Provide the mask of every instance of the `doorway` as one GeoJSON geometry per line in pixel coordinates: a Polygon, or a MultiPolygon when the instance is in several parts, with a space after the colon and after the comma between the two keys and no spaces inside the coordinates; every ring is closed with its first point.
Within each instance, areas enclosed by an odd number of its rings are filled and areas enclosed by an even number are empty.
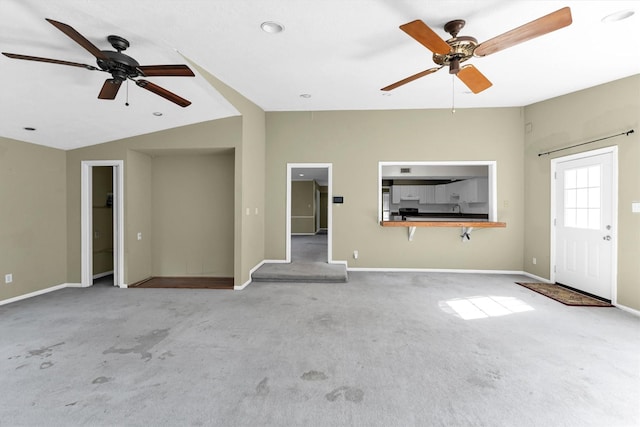
{"type": "Polygon", "coordinates": [[[617,146],[601,149],[555,159],[551,160],[551,192],[552,220],[551,253],[552,281],[613,302],[616,300],[617,252],[617,146]]]}
{"type": "Polygon", "coordinates": [[[124,217],[123,194],[123,160],[104,160],[102,161],[81,161],[81,283],[83,287],[92,286],[94,278],[94,247],[102,252],[102,247],[109,248],[112,255],[113,286],[126,287],[124,283],[124,217]],[[111,194],[94,194],[93,180],[94,176],[94,168],[109,167],[111,171],[111,194]],[[111,221],[112,234],[105,236],[102,231],[94,228],[94,215],[102,215],[102,213],[94,214],[94,206],[108,211],[111,221]],[[94,241],[101,239],[105,241],[105,237],[111,241],[94,245],[94,241]],[[96,239],[96,231],[100,237],[96,239]]]}
{"type": "Polygon", "coordinates": [[[108,285],[113,286],[114,282],[113,278],[114,256],[113,245],[114,241],[113,236],[113,166],[95,166],[91,168],[92,170],[92,231],[93,237],[92,260],[92,272],[93,284],[108,285]]]}
{"type": "Polygon", "coordinates": [[[287,167],[287,197],[286,220],[286,262],[299,261],[325,262],[330,263],[332,258],[331,207],[332,183],[332,165],[324,163],[289,163],[287,167]]]}

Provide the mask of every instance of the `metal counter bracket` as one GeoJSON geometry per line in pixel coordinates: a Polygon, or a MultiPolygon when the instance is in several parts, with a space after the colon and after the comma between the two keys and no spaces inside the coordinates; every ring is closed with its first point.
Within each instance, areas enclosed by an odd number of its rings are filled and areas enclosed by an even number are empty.
{"type": "Polygon", "coordinates": [[[411,241],[412,241],[417,227],[415,226],[409,226],[408,229],[408,240],[411,241]]]}
{"type": "Polygon", "coordinates": [[[472,231],[473,231],[474,227],[464,227],[463,225],[462,230],[462,234],[460,235],[462,243],[467,241],[470,240],[470,236],[472,231]]]}

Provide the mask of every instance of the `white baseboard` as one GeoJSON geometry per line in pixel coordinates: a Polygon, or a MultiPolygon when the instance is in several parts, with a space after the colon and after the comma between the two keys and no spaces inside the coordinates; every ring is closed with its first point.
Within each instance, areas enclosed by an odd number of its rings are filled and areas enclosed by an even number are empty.
{"type": "MultiPolygon", "coordinates": [[[[88,286],[83,286],[82,283],[64,283],[47,288],[14,297],[0,301],[0,306],[3,305],[34,297],[62,289],[67,288],[85,288],[88,286]]],[[[122,288],[126,288],[129,286],[126,284],[122,284],[118,287],[122,288]]],[[[93,285],[89,285],[89,287],[93,285]]]]}
{"type": "Polygon", "coordinates": [[[82,283],[67,283],[66,282],[65,287],[78,288],[83,288],[87,286],[83,286],[82,283]]]}
{"type": "Polygon", "coordinates": [[[241,285],[234,285],[234,290],[241,290],[245,289],[248,285],[252,283],[252,279],[251,279],[253,272],[254,272],[259,268],[266,263],[286,263],[286,261],[276,260],[264,260],[260,262],[250,270],[249,278],[246,282],[241,285]]]}
{"type": "Polygon", "coordinates": [[[534,279],[540,282],[545,283],[554,283],[548,279],[543,278],[527,272],[522,271],[521,274],[525,275],[534,279]]]}
{"type": "Polygon", "coordinates": [[[72,284],[65,283],[65,284],[56,285],[51,287],[32,292],[7,299],[0,301],[0,305],[4,305],[41,295],[58,290],[68,287],[72,284]]]}
{"type": "Polygon", "coordinates": [[[488,270],[454,269],[440,269],[418,268],[375,268],[353,267],[348,267],[347,270],[350,271],[375,272],[409,272],[432,273],[456,273],[479,274],[490,274],[513,275],[529,275],[522,271],[500,270],[488,270]]]}
{"type": "Polygon", "coordinates": [[[614,304],[616,307],[622,310],[630,313],[638,317],[640,317],[640,311],[620,304],[614,304]]]}

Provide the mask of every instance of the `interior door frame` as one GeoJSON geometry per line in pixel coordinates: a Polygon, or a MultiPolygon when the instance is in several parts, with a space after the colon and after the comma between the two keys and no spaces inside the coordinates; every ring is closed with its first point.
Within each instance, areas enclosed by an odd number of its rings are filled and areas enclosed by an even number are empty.
{"type": "Polygon", "coordinates": [[[611,190],[612,210],[612,233],[614,233],[614,245],[612,245],[611,274],[611,302],[614,306],[617,301],[617,277],[618,241],[619,232],[618,231],[618,146],[610,146],[602,148],[551,159],[550,170],[550,198],[551,213],[550,220],[551,228],[550,245],[550,279],[552,283],[556,283],[556,274],[555,267],[557,263],[556,244],[556,229],[555,222],[558,217],[556,202],[556,187],[557,185],[555,177],[559,163],[591,157],[603,154],[612,154],[612,186],[611,190]]]}
{"type": "Polygon", "coordinates": [[[332,163],[287,163],[286,215],[286,263],[291,263],[291,192],[292,170],[298,168],[319,168],[327,169],[328,179],[327,224],[327,262],[332,264],[332,163]]]}
{"type": "Polygon", "coordinates": [[[124,283],[124,176],[124,160],[92,160],[81,162],[81,287],[88,287],[93,285],[93,246],[92,183],[92,168],[96,166],[113,166],[113,198],[114,274],[114,285],[124,289],[128,286],[124,283]]]}

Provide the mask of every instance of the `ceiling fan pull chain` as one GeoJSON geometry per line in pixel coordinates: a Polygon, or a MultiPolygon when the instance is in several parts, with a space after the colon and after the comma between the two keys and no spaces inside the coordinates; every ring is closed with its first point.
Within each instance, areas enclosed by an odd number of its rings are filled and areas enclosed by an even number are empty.
{"type": "Polygon", "coordinates": [[[451,113],[454,114],[455,114],[455,79],[456,75],[454,73],[452,76],[451,74],[452,80],[452,108],[451,113]]]}
{"type": "Polygon", "coordinates": [[[125,106],[129,106],[128,98],[129,90],[128,92],[129,86],[129,81],[127,78],[126,83],[126,99],[125,106]]]}

